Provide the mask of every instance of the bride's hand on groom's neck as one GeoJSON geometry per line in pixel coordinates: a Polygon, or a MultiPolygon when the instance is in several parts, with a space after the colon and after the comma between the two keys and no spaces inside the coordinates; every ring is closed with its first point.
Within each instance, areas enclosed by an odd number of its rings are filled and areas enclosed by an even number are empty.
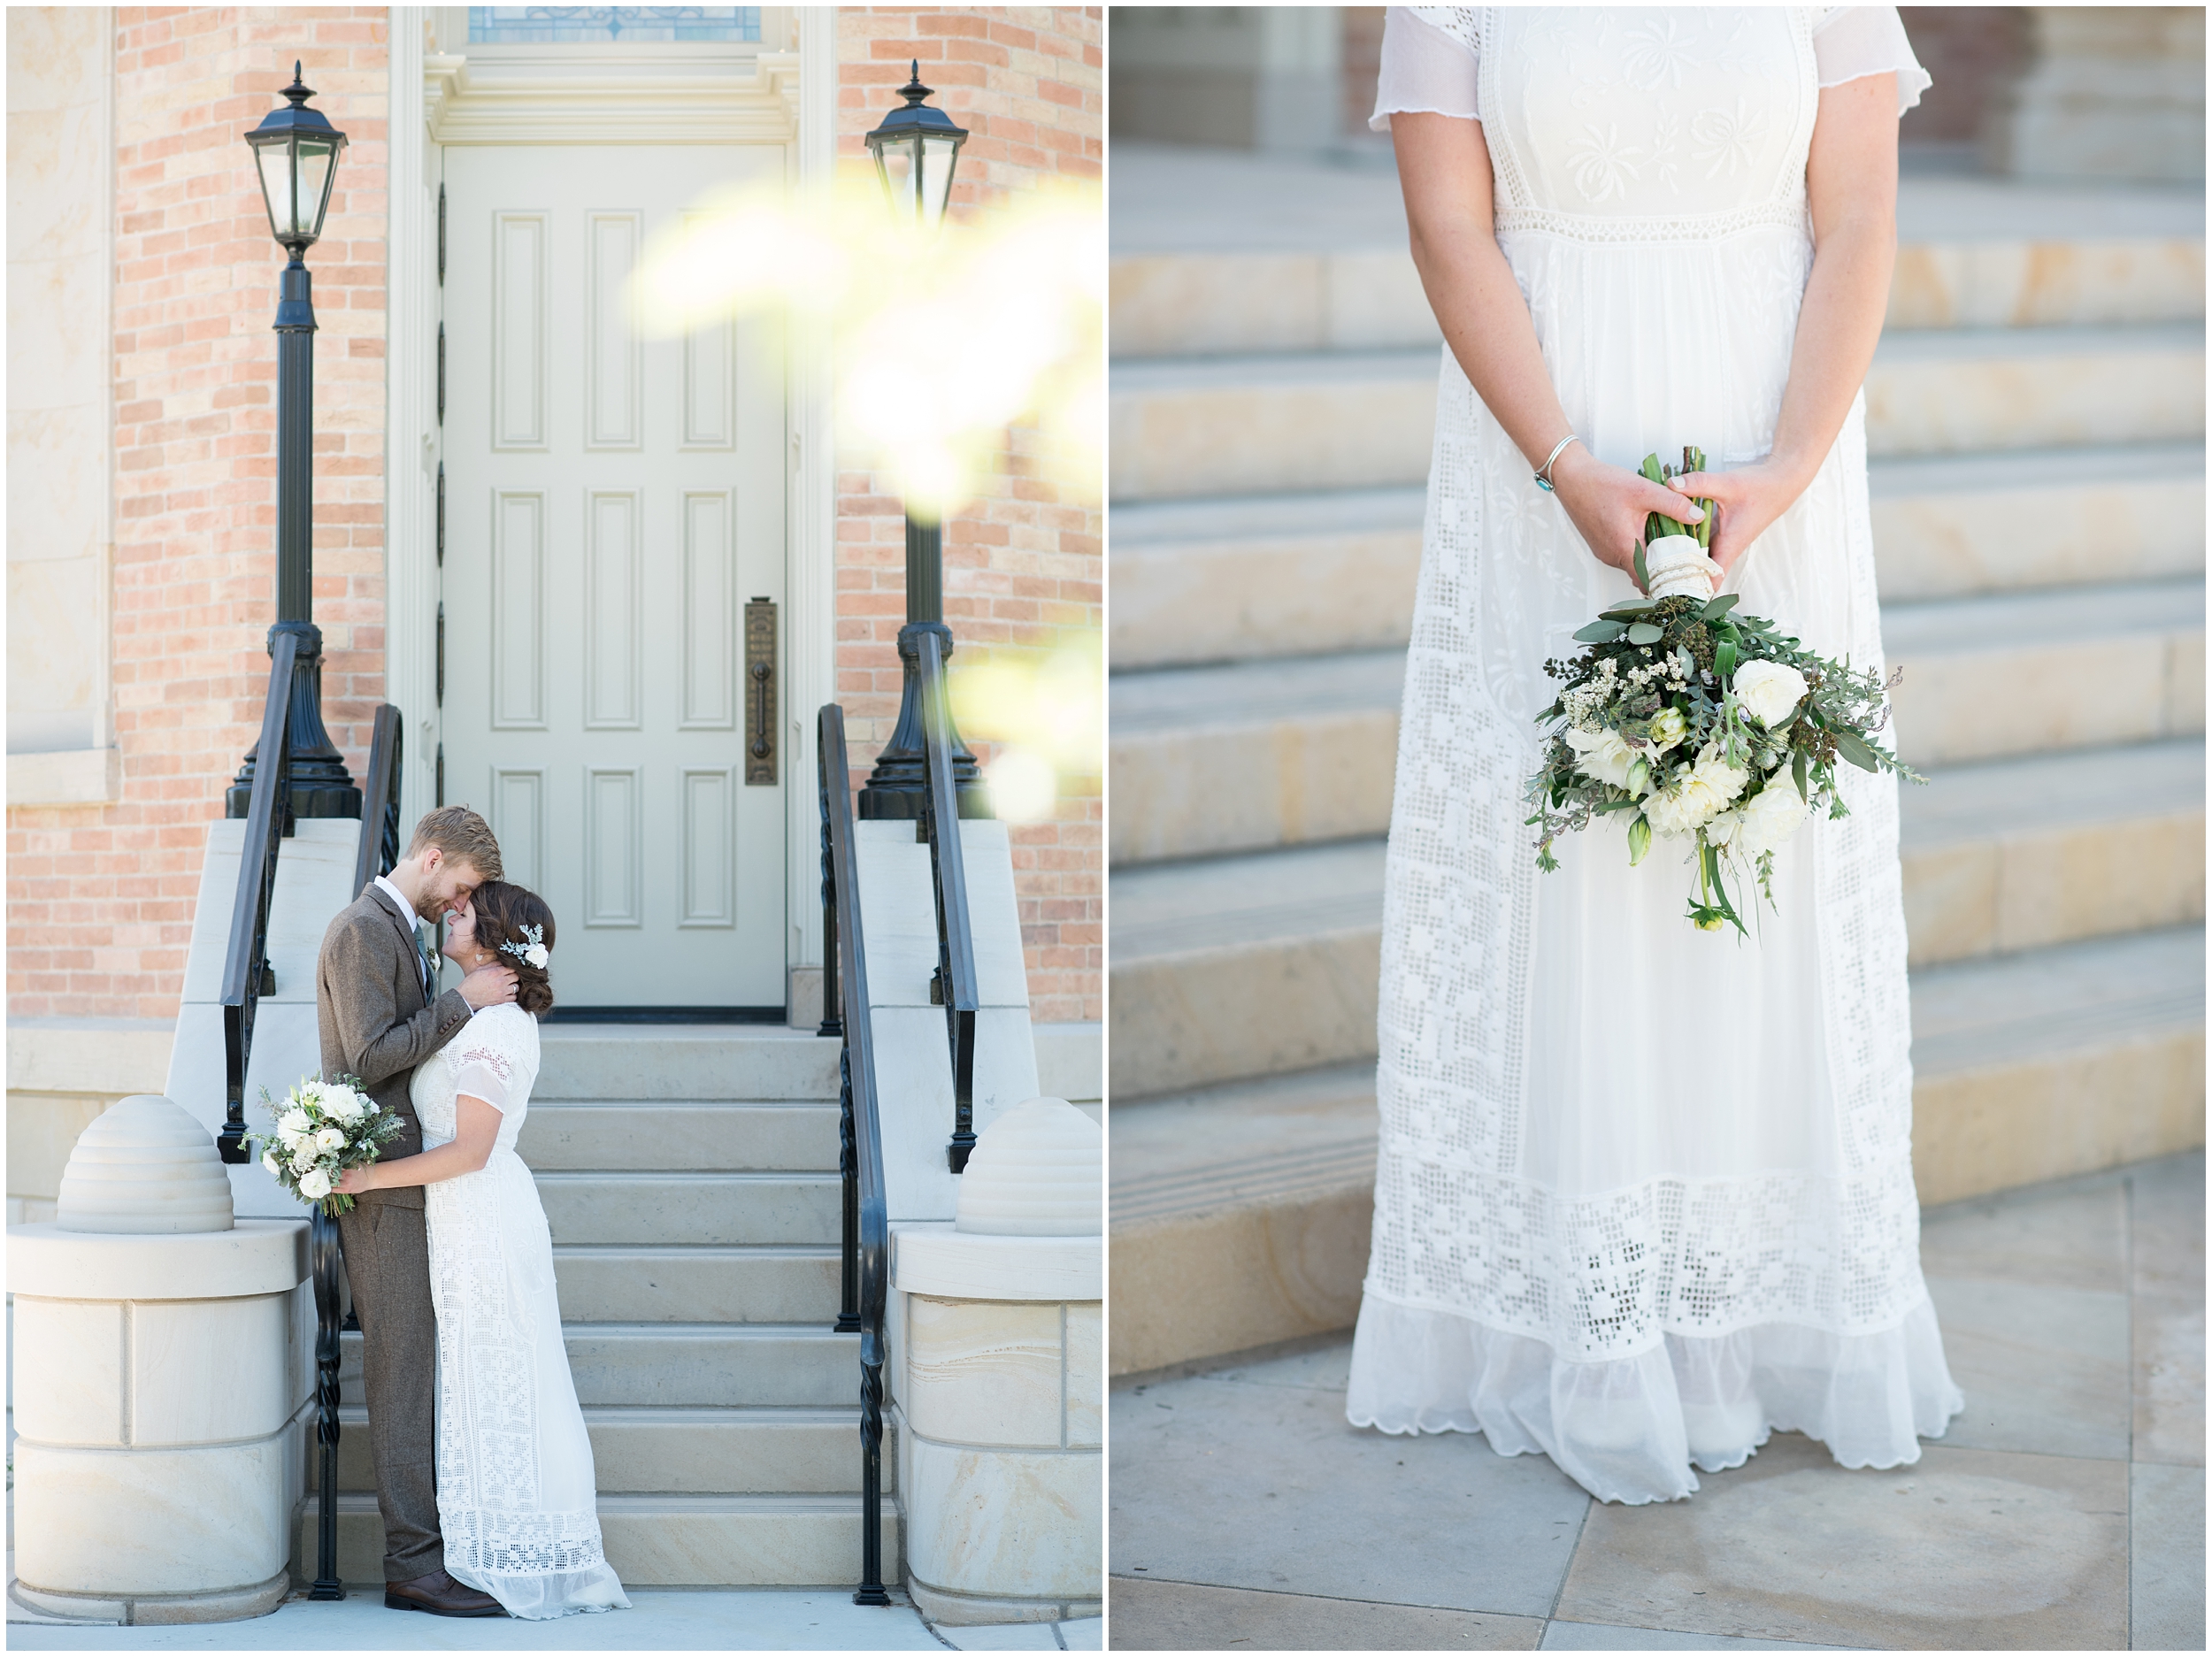
{"type": "Polygon", "coordinates": [[[515,1001],[518,979],[512,969],[491,963],[467,973],[458,987],[459,993],[472,1009],[480,1010],[488,1007],[508,1004],[515,1001]]]}

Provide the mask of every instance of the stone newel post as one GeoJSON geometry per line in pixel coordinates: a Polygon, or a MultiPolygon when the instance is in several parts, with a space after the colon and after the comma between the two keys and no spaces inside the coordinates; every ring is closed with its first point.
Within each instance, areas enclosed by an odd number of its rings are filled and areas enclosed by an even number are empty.
{"type": "Polygon", "coordinates": [[[50,1615],[127,1624],[224,1621],[267,1614],[287,1597],[290,1523],[303,1483],[303,1418],[312,1404],[305,1221],[234,1220],[228,1180],[207,1131],[166,1097],[138,1094],[118,1102],[82,1134],[63,1176],[55,1222],[9,1227],[8,1287],[14,1298],[16,1592],[28,1605],[50,1615]]]}
{"type": "Polygon", "coordinates": [[[948,1624],[1056,1620],[1100,1615],[1102,1485],[1102,1165],[1101,1129],[1086,1115],[1061,1100],[1033,1099],[1002,1116],[981,1133],[962,1179],[955,1223],[901,1223],[893,1227],[892,1368],[909,1592],[932,1621],[948,1624]]]}

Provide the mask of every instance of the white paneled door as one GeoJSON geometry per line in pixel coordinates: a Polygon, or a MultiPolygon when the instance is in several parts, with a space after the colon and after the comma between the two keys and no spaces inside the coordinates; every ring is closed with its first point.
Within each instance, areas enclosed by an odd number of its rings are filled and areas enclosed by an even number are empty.
{"type": "Polygon", "coordinates": [[[481,809],[498,834],[509,878],[541,893],[557,917],[555,992],[568,1007],[780,1007],[785,1000],[783,791],[792,781],[774,708],[761,709],[770,755],[748,754],[761,685],[748,671],[748,631],[781,673],[780,625],[784,587],[786,403],[781,332],[764,322],[719,323],[660,339],[634,326],[626,284],[649,242],[718,188],[780,178],[785,157],[776,146],[449,146],[444,280],[446,530],[442,564],[444,799],[481,809]]]}

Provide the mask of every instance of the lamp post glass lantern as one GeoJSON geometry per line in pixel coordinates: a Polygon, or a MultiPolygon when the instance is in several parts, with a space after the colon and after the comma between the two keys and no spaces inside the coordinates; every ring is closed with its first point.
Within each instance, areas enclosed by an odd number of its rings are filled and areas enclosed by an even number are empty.
{"type": "MultiPolygon", "coordinates": [[[[906,622],[896,639],[902,671],[902,694],[896,724],[857,800],[857,815],[864,819],[921,819],[925,812],[926,771],[920,676],[920,635],[926,631],[938,635],[941,659],[949,664],[954,650],[953,636],[942,618],[941,524],[908,510],[905,515],[906,622]]],[[[933,90],[919,82],[918,60],[901,95],[905,101],[865,137],[895,221],[900,226],[933,234],[943,223],[959,150],[968,134],[942,111],[924,104],[933,90]]],[[[949,705],[943,712],[960,817],[979,818],[992,815],[976,761],[953,726],[949,705]]]]}
{"type": "MultiPolygon", "coordinates": [[[[294,817],[359,817],[363,799],[323,725],[320,710],[321,634],[311,620],[311,490],[313,313],[311,280],[303,254],[320,236],[346,135],[305,102],[315,94],[303,82],[296,62],[293,83],[283,90],[287,106],[271,111],[246,137],[251,149],[273,236],[289,256],[280,279],[280,302],[273,326],[279,336],[277,588],[276,619],[268,637],[272,656],[282,633],[297,637],[287,741],[289,751],[291,814],[294,817]]],[[[255,743],[227,796],[227,814],[240,819],[248,815],[259,743],[255,743]]]]}
{"type": "Polygon", "coordinates": [[[924,103],[933,90],[919,82],[918,60],[911,61],[910,82],[900,90],[905,104],[891,112],[864,138],[895,217],[931,233],[941,226],[949,197],[958,153],[968,134],[942,111],[924,103]]]}

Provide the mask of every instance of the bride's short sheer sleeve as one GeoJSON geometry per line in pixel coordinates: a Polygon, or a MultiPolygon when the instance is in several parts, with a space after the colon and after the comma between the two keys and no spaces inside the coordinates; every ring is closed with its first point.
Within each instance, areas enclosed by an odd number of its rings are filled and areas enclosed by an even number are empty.
{"type": "Polygon", "coordinates": [[[447,1050],[448,1062],[455,1069],[455,1094],[480,1098],[503,1113],[508,1107],[510,1089],[516,1085],[522,1063],[491,1021],[479,1017],[447,1050]]]}
{"type": "Polygon", "coordinates": [[[1369,123],[1371,131],[1387,132],[1393,113],[1435,113],[1479,120],[1478,94],[1479,59],[1471,30],[1464,37],[1425,21],[1413,9],[1393,6],[1386,11],[1375,110],[1369,123]]]}
{"type": "Polygon", "coordinates": [[[1892,6],[1859,6],[1827,9],[1813,22],[1813,44],[1819,87],[1825,88],[1870,74],[1896,73],[1900,116],[1918,104],[1921,94],[1932,85],[1932,78],[1917,62],[1896,7],[1892,6]]]}

